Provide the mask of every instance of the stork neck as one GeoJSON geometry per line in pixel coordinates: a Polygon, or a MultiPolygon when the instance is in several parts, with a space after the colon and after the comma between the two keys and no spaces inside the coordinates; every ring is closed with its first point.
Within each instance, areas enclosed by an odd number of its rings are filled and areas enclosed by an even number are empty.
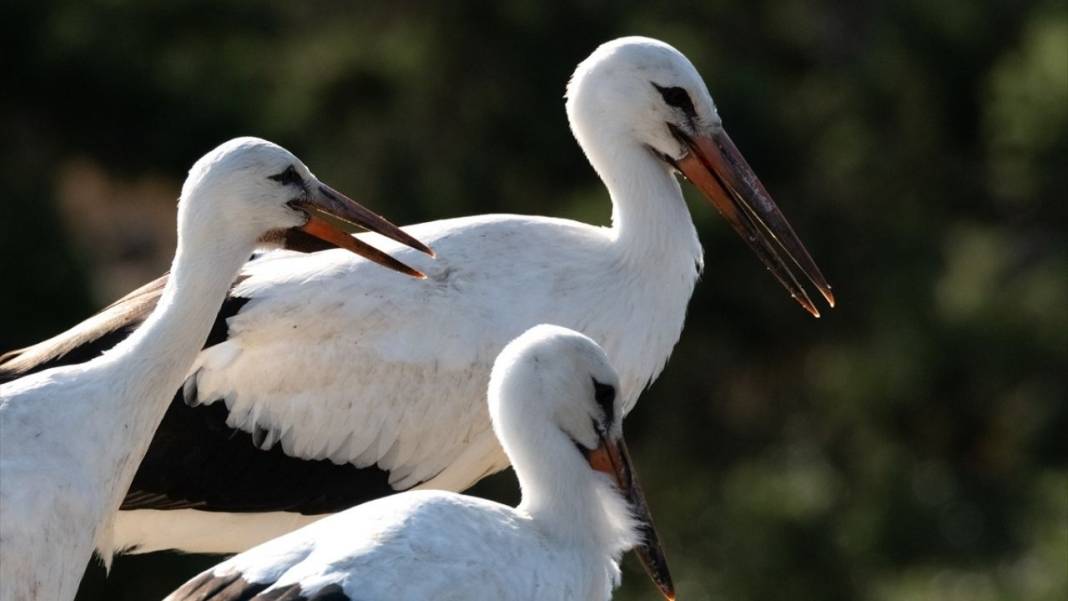
{"type": "Polygon", "coordinates": [[[648,149],[626,134],[613,134],[610,130],[585,133],[578,138],[592,165],[607,187],[612,203],[612,227],[618,247],[626,258],[662,268],[664,261],[683,261],[690,270],[694,261],[699,261],[702,253],[692,218],[674,173],[648,149]]]}
{"type": "Polygon", "coordinates": [[[134,369],[143,369],[153,374],[149,377],[133,378],[150,386],[146,393],[158,385],[172,392],[181,382],[208,335],[220,306],[238,271],[254,249],[254,244],[216,244],[202,247],[197,244],[182,243],[181,237],[166,285],[156,308],[146,322],[114,351],[137,359],[129,362],[134,369]]]}
{"type": "Polygon", "coordinates": [[[102,357],[98,364],[103,379],[113,383],[114,392],[93,401],[100,404],[93,410],[112,417],[99,425],[116,444],[100,449],[99,464],[107,476],[116,478],[114,489],[121,499],[175,391],[180,386],[206,339],[228,289],[240,268],[255,248],[255,239],[246,240],[239,232],[225,231],[224,222],[205,218],[192,225],[188,216],[183,220],[180,206],[178,244],[170,275],[159,302],[150,316],[133,334],[102,357]]]}
{"type": "Polygon", "coordinates": [[[547,436],[536,444],[509,447],[509,455],[522,491],[522,500],[517,509],[530,515],[546,534],[569,545],[594,549],[617,558],[629,546],[628,542],[634,535],[629,529],[629,511],[622,497],[602,475],[592,470],[571,440],[558,429],[554,428],[547,436]]]}

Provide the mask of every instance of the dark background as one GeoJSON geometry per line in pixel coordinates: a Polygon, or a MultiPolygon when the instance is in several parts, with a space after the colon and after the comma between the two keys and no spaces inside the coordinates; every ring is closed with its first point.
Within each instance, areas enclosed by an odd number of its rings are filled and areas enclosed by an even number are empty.
{"type": "MultiPolygon", "coordinates": [[[[722,220],[700,201],[690,203],[706,251],[707,271],[691,302],[687,327],[668,367],[627,421],[628,437],[670,558],[682,600],[1062,600],[1068,597],[1068,262],[1065,193],[1068,185],[1068,13],[1063,2],[944,0],[832,2],[784,1],[411,3],[78,0],[5,3],[0,104],[0,278],[1,350],[56,334],[165,268],[173,250],[174,204],[183,174],[199,156],[227,138],[250,134],[276,140],[303,158],[322,178],[402,223],[488,212],[538,213],[607,223],[610,203],[569,132],[561,98],[571,70],[601,42],[630,33],[662,38],[687,54],[705,77],[730,133],[833,282],[841,306],[815,321],[797,308],[722,220]]],[[[95,569],[82,599],[156,598],[218,558],[161,555],[118,559],[106,588],[95,569]]],[[[620,599],[656,598],[651,586],[630,558],[620,599]]],[[[502,474],[478,488],[487,495],[514,500],[512,476],[502,474]]]]}

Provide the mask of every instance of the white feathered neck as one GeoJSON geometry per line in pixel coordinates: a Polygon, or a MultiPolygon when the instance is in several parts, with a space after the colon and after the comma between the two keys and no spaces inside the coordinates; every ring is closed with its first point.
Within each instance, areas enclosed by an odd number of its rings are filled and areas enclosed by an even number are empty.
{"type": "Polygon", "coordinates": [[[596,172],[600,176],[609,192],[612,203],[612,227],[616,244],[627,259],[655,269],[661,269],[665,259],[691,270],[695,263],[699,271],[703,264],[702,250],[692,219],[673,169],[657,157],[643,137],[656,128],[667,130],[667,124],[658,122],[655,114],[639,108],[637,114],[627,115],[635,108],[623,105],[629,100],[625,91],[618,90],[618,71],[629,65],[614,65],[621,60],[613,55],[611,44],[606,44],[578,66],[568,85],[566,109],[572,132],[596,172]]]}
{"type": "MultiPolygon", "coordinates": [[[[553,380],[560,367],[537,364],[544,359],[517,356],[514,343],[497,360],[489,389],[489,404],[495,431],[512,464],[521,488],[522,498],[516,511],[529,515],[541,530],[555,540],[569,546],[583,547],[617,561],[624,551],[635,545],[639,538],[638,527],[623,496],[606,475],[592,469],[569,436],[558,423],[561,413],[578,414],[581,421],[589,419],[571,392],[574,388],[570,382],[553,380]]],[[[553,362],[570,362],[572,357],[558,355],[553,362]]]]}
{"type": "MultiPolygon", "coordinates": [[[[101,489],[112,491],[107,505],[113,512],[117,510],[173,394],[181,385],[210,331],[216,314],[236,274],[255,248],[260,224],[242,224],[232,210],[234,203],[209,186],[202,185],[201,178],[191,176],[184,187],[178,207],[178,243],[169,278],[158,305],[141,327],[114,348],[85,366],[85,376],[105,383],[113,390],[94,399],[94,414],[100,419],[87,427],[95,428],[101,444],[96,465],[101,489]]],[[[97,531],[96,544],[110,564],[111,528],[109,523],[97,531]]]]}

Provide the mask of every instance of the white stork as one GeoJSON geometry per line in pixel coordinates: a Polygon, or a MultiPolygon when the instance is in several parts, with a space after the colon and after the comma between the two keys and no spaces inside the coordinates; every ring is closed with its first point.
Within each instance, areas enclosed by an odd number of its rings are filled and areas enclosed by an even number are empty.
{"type": "Polygon", "coordinates": [[[632,546],[666,599],[674,599],[673,583],[622,436],[623,406],[616,394],[619,381],[603,350],[592,339],[563,327],[538,325],[507,345],[493,366],[487,399],[493,428],[515,470],[523,495],[517,508],[445,491],[411,491],[363,504],[273,540],[234,557],[192,579],[165,601],[286,600],[376,601],[471,600],[607,600],[620,581],[619,559],[632,546]]]}
{"type": "MultiPolygon", "coordinates": [[[[785,287],[809,312],[819,315],[799,279],[809,279],[832,306],[830,286],[728,136],[703,80],[688,59],[665,42],[630,36],[604,44],[579,65],[568,87],[566,108],[574,135],[608,190],[613,207],[611,228],[542,216],[484,215],[423,223],[405,229],[435,247],[441,258],[432,262],[407,249],[388,249],[429,276],[428,283],[394,277],[342,252],[270,253],[247,264],[224,304],[208,342],[170,408],[123,503],[116,530],[115,547],[148,551],[172,547],[193,552],[237,552],[365,500],[416,487],[460,491],[509,464],[491,429],[484,397],[492,360],[509,340],[538,323],[553,323],[579,330],[601,344],[620,373],[623,410],[630,411],[642,389],[658,376],[681,332],[687,304],[703,265],[702,249],[675,174],[682,172],[726,218],[785,287]]],[[[102,350],[123,337],[150,305],[162,279],[76,329],[11,357],[1,368],[16,374],[102,350]]]]}
{"type": "Polygon", "coordinates": [[[58,601],[72,599],[95,546],[109,562],[113,546],[111,524],[175,388],[181,385],[213,325],[214,318],[240,268],[259,244],[284,242],[292,230],[314,235],[411,275],[422,275],[342,232],[316,214],[323,212],[367,227],[429,251],[393,225],[318,181],[296,157],[275,144],[255,138],[239,138],[221,145],[194,164],[183,187],[178,207],[178,245],[170,276],[157,305],[138,330],[112,350],[88,362],[43,371],[0,385],[0,598],[9,601],[36,599],[58,601]]]}

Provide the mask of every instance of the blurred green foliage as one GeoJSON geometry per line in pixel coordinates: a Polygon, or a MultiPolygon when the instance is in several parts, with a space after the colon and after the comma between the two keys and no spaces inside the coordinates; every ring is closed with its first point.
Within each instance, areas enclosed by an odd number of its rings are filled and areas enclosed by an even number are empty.
{"type": "MultiPolygon", "coordinates": [[[[224,139],[247,133],[270,138],[294,150],[323,177],[403,223],[504,210],[608,221],[608,199],[569,133],[560,97],[573,67],[599,43],[620,35],[643,34],[667,40],[689,56],[707,80],[730,132],[834,283],[841,306],[816,322],[797,309],[720,219],[698,201],[691,205],[706,251],[708,270],[692,301],[687,328],[668,367],[627,422],[628,433],[684,600],[1062,600],[1068,597],[1068,223],[1068,10],[1063,2],[945,0],[853,3],[780,1],[415,3],[75,0],[13,1],[5,7],[3,67],[0,232],[3,328],[0,348],[11,348],[55,333],[96,309],[86,290],[92,275],[57,223],[53,173],[62,161],[88,156],[120,179],[162,173],[176,182],[197,157],[224,139]]],[[[106,590],[95,570],[82,598],[141,599],[166,591],[215,558],[163,556],[120,559],[106,590]]],[[[628,561],[622,599],[655,597],[643,574],[628,561]]],[[[515,498],[508,475],[493,478],[478,490],[502,498],[515,498]]]]}

